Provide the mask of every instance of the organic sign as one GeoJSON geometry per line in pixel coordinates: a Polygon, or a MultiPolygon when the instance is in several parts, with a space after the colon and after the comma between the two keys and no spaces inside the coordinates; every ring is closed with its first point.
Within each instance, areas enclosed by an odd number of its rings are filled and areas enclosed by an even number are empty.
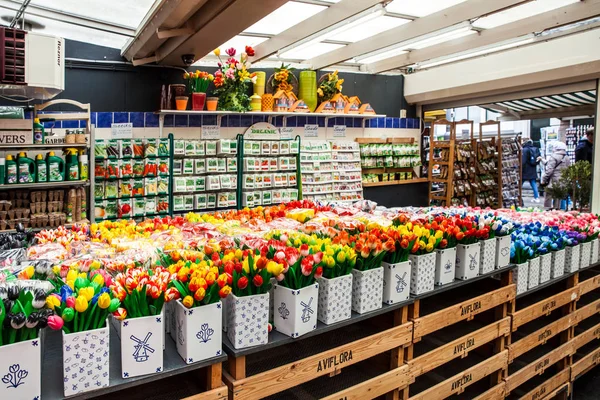
{"type": "Polygon", "coordinates": [[[247,139],[272,140],[280,140],[280,134],[279,129],[271,124],[263,122],[255,124],[251,126],[245,131],[244,136],[247,139]]]}

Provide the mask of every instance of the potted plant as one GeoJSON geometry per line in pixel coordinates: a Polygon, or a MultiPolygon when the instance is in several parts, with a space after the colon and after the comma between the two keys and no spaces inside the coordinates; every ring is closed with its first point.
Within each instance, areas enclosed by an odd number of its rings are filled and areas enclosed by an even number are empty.
{"type": "Polygon", "coordinates": [[[581,251],[581,244],[585,239],[585,235],[574,231],[566,231],[566,238],[567,236],[565,251],[565,272],[570,273],[574,272],[580,269],[580,263],[581,259],[580,255],[581,251]]]}
{"type": "Polygon", "coordinates": [[[430,230],[416,224],[412,224],[412,232],[417,237],[412,248],[409,257],[411,264],[411,284],[410,282],[411,293],[417,295],[434,290],[435,278],[435,272],[436,254],[434,251],[443,238],[437,238],[431,234],[430,230]]]}
{"type": "MultiPolygon", "coordinates": [[[[175,310],[174,315],[176,330],[175,334],[177,351],[187,364],[205,360],[222,354],[222,315],[223,309],[221,300],[226,298],[231,292],[231,288],[228,284],[228,274],[224,272],[219,274],[219,269],[215,266],[210,266],[206,260],[198,259],[194,262],[181,260],[171,266],[169,270],[174,276],[167,290],[167,298],[171,295],[169,291],[174,288],[177,293],[173,295],[179,300],[174,302],[175,310]]],[[[233,257],[228,257],[227,262],[233,262],[233,257]]]]}
{"type": "Polygon", "coordinates": [[[218,110],[223,111],[245,112],[250,110],[250,98],[248,95],[248,84],[256,82],[256,74],[248,71],[250,64],[248,59],[249,54],[253,54],[253,49],[246,45],[246,51],[241,53],[239,61],[235,57],[237,51],[233,48],[227,49],[226,54],[230,57],[224,61],[220,57],[221,54],[220,49],[215,49],[214,54],[219,58],[219,69],[215,72],[214,79],[215,90],[214,95],[218,97],[218,110]]]}
{"type": "Polygon", "coordinates": [[[277,249],[271,246],[267,256],[284,265],[283,277],[274,287],[274,326],[279,332],[292,337],[297,337],[316,329],[317,323],[319,284],[315,281],[323,275],[323,267],[319,265],[323,258],[323,252],[315,251],[306,244],[302,244],[300,248],[288,247],[283,244],[277,249]]]}
{"type": "Polygon", "coordinates": [[[526,241],[522,239],[522,234],[518,232],[513,232],[511,246],[511,262],[517,265],[513,272],[513,283],[516,283],[517,287],[517,295],[527,291],[529,282],[528,280],[529,276],[529,261],[534,255],[534,251],[531,247],[527,245],[526,241]]]}
{"type": "MultiPolygon", "coordinates": [[[[45,307],[47,303],[46,291],[38,288],[29,288],[11,283],[0,287],[0,367],[2,382],[0,386],[0,397],[4,399],[33,399],[41,397],[41,344],[39,336],[39,330],[47,325],[49,319],[54,317],[53,311],[45,307]]],[[[57,303],[58,299],[54,298],[49,304],[53,306],[57,303]]]]}
{"type": "Polygon", "coordinates": [[[458,233],[458,228],[449,222],[444,216],[438,217],[432,223],[432,228],[436,231],[436,236],[441,234],[442,238],[438,247],[435,251],[436,255],[435,278],[435,285],[441,285],[453,282],[455,277],[456,259],[456,246],[457,242],[456,237],[456,233],[458,233]],[[440,234],[437,233],[440,230],[440,234]]]}
{"type": "Polygon", "coordinates": [[[489,234],[494,237],[496,242],[495,257],[495,262],[494,264],[496,269],[506,267],[510,262],[511,234],[514,228],[513,223],[503,218],[497,218],[493,223],[489,234]]]}
{"type": "Polygon", "coordinates": [[[407,232],[406,227],[403,225],[398,227],[392,227],[386,231],[386,236],[394,242],[394,248],[386,253],[382,265],[384,269],[383,286],[383,303],[388,304],[397,303],[409,299],[411,268],[411,263],[409,260],[410,249],[413,247],[416,240],[416,236],[407,232]]]}
{"type": "Polygon", "coordinates": [[[382,307],[383,293],[383,272],[382,261],[387,252],[394,249],[394,241],[389,239],[382,241],[385,237],[378,228],[367,232],[361,233],[356,240],[354,246],[357,255],[355,267],[351,271],[353,276],[352,289],[352,310],[358,313],[363,313],[377,309],[382,307]]]}
{"type": "Polygon", "coordinates": [[[184,73],[184,78],[187,82],[188,91],[192,94],[192,110],[197,111],[202,111],[204,108],[206,100],[206,95],[209,83],[214,81],[214,76],[208,72],[196,70],[195,72],[188,72],[184,73]]]}
{"type": "Polygon", "coordinates": [[[59,287],[52,295],[57,301],[51,298],[47,299],[47,303],[54,311],[56,315],[48,317],[48,325],[51,329],[62,330],[63,340],[63,359],[64,393],[65,397],[98,389],[109,385],[109,327],[107,318],[110,312],[118,312],[120,305],[120,301],[114,297],[107,285],[111,284],[110,277],[105,278],[101,273],[90,274],[82,273],[78,274],[71,269],[67,275],[66,283],[59,287]],[[83,347],[92,351],[83,352],[83,347]]]}
{"type": "Polygon", "coordinates": [[[227,298],[227,336],[236,349],[268,343],[269,315],[269,290],[271,286],[271,277],[276,277],[282,275],[284,269],[283,265],[275,262],[261,255],[259,250],[246,250],[242,256],[241,262],[235,265],[232,276],[232,293],[227,298]]]}
{"type": "Polygon", "coordinates": [[[457,242],[456,271],[455,277],[464,280],[470,279],[478,275],[480,270],[480,258],[481,246],[478,240],[486,240],[489,236],[489,227],[485,226],[479,229],[477,223],[470,217],[454,217],[454,224],[459,227],[459,231],[456,235],[457,242]]]}
{"type": "Polygon", "coordinates": [[[118,321],[117,327],[117,333],[121,340],[121,363],[122,377],[127,378],[161,372],[163,368],[164,326],[163,306],[166,300],[170,300],[165,294],[170,277],[170,272],[163,267],[159,266],[150,269],[146,269],[139,267],[129,269],[125,272],[116,275],[111,288],[115,297],[121,301],[124,306],[113,314],[118,321]]]}

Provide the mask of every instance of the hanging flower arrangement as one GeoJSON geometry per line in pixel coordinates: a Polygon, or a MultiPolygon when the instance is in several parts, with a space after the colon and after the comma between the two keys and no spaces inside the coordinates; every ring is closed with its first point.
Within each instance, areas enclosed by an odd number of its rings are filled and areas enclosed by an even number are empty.
{"type": "Polygon", "coordinates": [[[255,52],[250,46],[246,46],[245,51],[240,54],[239,60],[235,58],[237,51],[233,48],[226,49],[226,53],[229,57],[225,62],[221,58],[221,53],[220,49],[215,49],[214,53],[219,59],[218,68],[214,76],[214,82],[215,88],[214,95],[219,97],[218,110],[225,111],[244,112],[250,110],[250,98],[248,95],[248,83],[256,83],[256,73],[251,73],[247,70],[250,68],[249,56],[255,52]]]}

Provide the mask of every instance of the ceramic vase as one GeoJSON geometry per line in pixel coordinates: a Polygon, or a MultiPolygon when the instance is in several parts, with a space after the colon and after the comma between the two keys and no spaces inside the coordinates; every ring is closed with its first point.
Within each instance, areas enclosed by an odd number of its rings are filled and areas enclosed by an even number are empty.
{"type": "Polygon", "coordinates": [[[479,275],[480,255],[481,247],[479,243],[469,244],[470,245],[459,244],[457,245],[456,264],[455,278],[463,280],[467,280],[475,277],[479,275]]]}
{"type": "Polygon", "coordinates": [[[600,249],[599,245],[600,243],[599,239],[596,239],[591,242],[591,251],[590,264],[594,264],[598,263],[599,259],[600,249]]]}
{"type": "Polygon", "coordinates": [[[456,251],[456,247],[453,248],[436,250],[435,282],[436,285],[442,285],[450,283],[454,281],[455,275],[456,251]]]}
{"type": "Polygon", "coordinates": [[[162,372],[163,366],[164,316],[162,312],[158,315],[127,319],[120,321],[120,325],[118,334],[121,340],[121,368],[122,378],[126,378],[162,372]]]}
{"type": "Polygon", "coordinates": [[[551,278],[557,278],[561,276],[565,273],[565,257],[566,249],[551,252],[552,256],[551,278]]]}
{"type": "Polygon", "coordinates": [[[546,282],[550,280],[552,271],[552,254],[548,253],[540,256],[540,268],[539,283],[541,284],[546,282]]]}
{"type": "Polygon", "coordinates": [[[495,259],[496,257],[495,266],[497,268],[501,268],[510,264],[510,259],[511,235],[506,235],[508,236],[496,237],[496,254],[495,259]]]}
{"type": "Polygon", "coordinates": [[[343,276],[331,279],[323,277],[318,279],[319,287],[319,296],[318,320],[326,324],[331,324],[351,318],[352,302],[352,285],[353,275],[349,274],[343,276]]]}
{"type": "Polygon", "coordinates": [[[591,247],[592,243],[590,242],[585,242],[580,244],[580,263],[579,268],[581,269],[586,268],[589,266],[591,257],[591,247]]]}
{"type": "Polygon", "coordinates": [[[495,238],[480,241],[480,257],[479,274],[482,275],[492,272],[494,270],[496,262],[496,250],[497,244],[495,238]]]}
{"type": "Polygon", "coordinates": [[[227,336],[236,349],[240,349],[268,343],[269,293],[256,295],[239,297],[232,294],[227,297],[227,336]]]}
{"type": "Polygon", "coordinates": [[[276,330],[290,337],[299,337],[317,328],[317,322],[319,283],[315,283],[301,289],[290,289],[286,287],[277,285],[274,286],[274,301],[275,307],[274,322],[274,326],[276,330]]]}
{"type": "Polygon", "coordinates": [[[188,309],[179,301],[172,302],[175,308],[174,317],[176,321],[176,346],[179,354],[187,364],[190,364],[218,356],[222,355],[222,318],[223,306],[221,301],[212,304],[204,305],[188,309]]]}
{"type": "Polygon", "coordinates": [[[515,283],[517,287],[516,291],[517,295],[524,293],[528,290],[528,283],[529,265],[529,261],[521,264],[517,264],[515,269],[513,271],[513,283],[515,283]]]}
{"type": "Polygon", "coordinates": [[[413,294],[417,295],[429,292],[434,290],[435,280],[435,271],[436,253],[427,253],[429,254],[417,255],[409,255],[409,259],[411,262],[411,269],[410,292],[413,294]]]}
{"type": "Polygon", "coordinates": [[[410,260],[394,264],[390,264],[386,262],[382,262],[382,266],[384,271],[383,282],[383,303],[388,304],[393,304],[408,300],[410,288],[411,264],[410,260]]]}
{"type": "Polygon", "coordinates": [[[575,272],[579,269],[580,261],[580,244],[575,246],[567,246],[565,249],[565,273],[571,273],[575,272]]]}
{"type": "Polygon", "coordinates": [[[540,274],[540,259],[541,258],[537,257],[536,258],[529,260],[528,284],[528,290],[538,286],[539,282],[540,274]]]}
{"type": "MultiPolygon", "coordinates": [[[[41,394],[41,342],[39,338],[38,338],[8,345],[0,346],[0,376],[2,379],[0,386],[0,399],[24,399],[31,400],[40,398],[41,394]]],[[[85,382],[81,387],[85,389],[85,382]]]]}
{"type": "Polygon", "coordinates": [[[379,267],[370,270],[362,271],[354,269],[352,271],[353,280],[352,285],[352,310],[360,314],[375,310],[381,308],[383,303],[383,267],[379,267]]]}

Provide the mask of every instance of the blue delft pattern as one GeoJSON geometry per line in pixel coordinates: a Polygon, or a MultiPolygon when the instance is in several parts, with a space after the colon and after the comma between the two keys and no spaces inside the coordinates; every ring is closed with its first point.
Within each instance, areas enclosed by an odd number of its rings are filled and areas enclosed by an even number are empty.
{"type": "Polygon", "coordinates": [[[540,272],[540,259],[541,258],[537,257],[536,258],[529,260],[528,284],[528,289],[531,289],[537,286],[538,286],[539,282],[540,272]]]}
{"type": "Polygon", "coordinates": [[[435,278],[435,271],[436,253],[430,253],[428,254],[416,256],[410,255],[409,258],[411,262],[411,269],[410,292],[413,294],[420,294],[434,290],[435,278]]]}
{"type": "Polygon", "coordinates": [[[78,393],[94,390],[100,387],[104,387],[108,386],[109,366],[109,328],[68,335],[63,335],[63,356],[64,360],[63,365],[65,397],[78,393]]]}
{"type": "Polygon", "coordinates": [[[564,250],[556,251],[552,252],[552,267],[551,278],[557,278],[565,274],[565,250],[564,250]]]}
{"type": "Polygon", "coordinates": [[[333,279],[322,278],[318,281],[319,287],[317,319],[326,324],[330,324],[351,318],[352,298],[352,275],[350,274],[345,276],[333,279]]]}
{"type": "Polygon", "coordinates": [[[377,309],[382,307],[383,295],[383,267],[379,267],[371,270],[365,271],[352,270],[353,279],[352,286],[352,310],[358,313],[363,313],[377,309]]]}
{"type": "Polygon", "coordinates": [[[489,273],[493,271],[495,266],[495,259],[496,243],[495,239],[490,239],[486,240],[480,241],[481,245],[480,256],[480,274],[485,274],[489,273]]]}
{"type": "Polygon", "coordinates": [[[242,297],[238,298],[234,296],[228,296],[228,329],[227,333],[228,337],[236,349],[265,344],[268,342],[269,296],[268,294],[242,297]]]}

